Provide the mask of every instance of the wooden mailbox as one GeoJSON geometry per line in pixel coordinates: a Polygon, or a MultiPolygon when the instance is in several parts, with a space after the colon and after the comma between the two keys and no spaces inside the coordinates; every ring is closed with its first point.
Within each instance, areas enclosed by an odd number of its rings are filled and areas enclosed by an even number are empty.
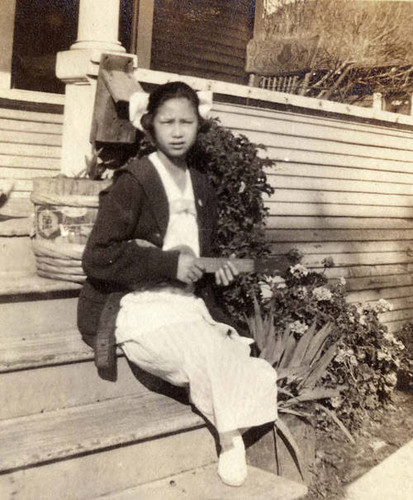
{"type": "Polygon", "coordinates": [[[101,143],[114,145],[118,144],[122,144],[126,145],[135,143],[136,137],[136,130],[129,120],[129,101],[130,97],[134,92],[143,90],[133,75],[133,64],[134,60],[133,56],[118,55],[112,54],[102,54],[98,75],[96,93],[90,138],[91,144],[97,144],[101,143]]]}

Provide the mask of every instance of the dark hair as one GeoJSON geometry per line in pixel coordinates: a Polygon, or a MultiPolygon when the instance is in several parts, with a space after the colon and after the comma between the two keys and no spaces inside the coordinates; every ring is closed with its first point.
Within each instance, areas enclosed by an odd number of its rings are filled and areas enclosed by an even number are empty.
{"type": "Polygon", "coordinates": [[[159,86],[150,94],[147,112],[142,117],[141,122],[144,129],[148,131],[152,136],[153,132],[153,119],[160,106],[169,99],[178,98],[185,98],[192,104],[196,112],[198,118],[199,128],[203,125],[205,121],[199,114],[199,99],[195,90],[184,82],[178,81],[170,82],[159,86]]]}

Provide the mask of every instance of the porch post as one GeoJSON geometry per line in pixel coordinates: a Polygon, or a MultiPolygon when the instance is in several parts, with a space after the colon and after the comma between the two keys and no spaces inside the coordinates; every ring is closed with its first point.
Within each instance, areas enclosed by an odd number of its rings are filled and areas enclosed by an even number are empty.
{"type": "Polygon", "coordinates": [[[79,8],[78,35],[76,42],[66,51],[57,53],[56,73],[57,77],[66,83],[61,172],[68,176],[74,176],[80,173],[85,167],[85,155],[90,155],[92,147],[89,140],[97,77],[101,53],[125,53],[125,49],[121,45],[118,39],[118,32],[120,8],[120,0],[80,0],[79,8]]]}
{"type": "Polygon", "coordinates": [[[12,61],[13,43],[15,19],[16,0],[8,0],[7,2],[3,2],[1,9],[0,24],[0,45],[2,48],[0,51],[0,89],[10,89],[11,85],[11,75],[12,61]]]}
{"type": "Polygon", "coordinates": [[[372,105],[373,109],[382,110],[383,108],[383,97],[381,93],[380,92],[377,92],[373,93],[373,101],[372,105]]]}

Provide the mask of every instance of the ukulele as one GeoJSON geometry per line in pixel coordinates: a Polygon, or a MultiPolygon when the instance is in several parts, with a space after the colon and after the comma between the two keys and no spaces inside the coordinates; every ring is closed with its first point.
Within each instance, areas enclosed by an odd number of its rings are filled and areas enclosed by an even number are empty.
{"type": "MultiPolygon", "coordinates": [[[[240,273],[247,273],[282,274],[288,269],[290,265],[286,257],[282,255],[283,256],[272,256],[265,258],[251,259],[253,258],[208,257],[195,257],[195,264],[205,272],[203,273],[214,273],[224,266],[228,261],[232,262],[240,273]]],[[[154,247],[156,246],[147,240],[135,239],[135,243],[139,246],[144,247],[154,247]]],[[[172,250],[178,250],[183,253],[194,255],[192,249],[186,246],[180,246],[169,249],[172,250]]]]}

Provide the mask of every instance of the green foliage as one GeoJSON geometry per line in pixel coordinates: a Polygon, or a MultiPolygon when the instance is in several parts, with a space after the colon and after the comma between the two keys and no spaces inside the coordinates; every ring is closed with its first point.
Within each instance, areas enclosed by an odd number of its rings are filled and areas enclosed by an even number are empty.
{"type": "MultiPolygon", "coordinates": [[[[314,335],[314,328],[323,329],[327,324],[331,325],[331,331],[325,340],[325,349],[335,344],[336,352],[321,378],[323,387],[327,390],[341,387],[340,395],[325,401],[326,407],[333,411],[348,429],[353,430],[359,428],[367,414],[371,416],[378,410],[391,401],[391,394],[396,384],[400,353],[403,347],[379,320],[379,314],[392,308],[384,299],[373,305],[349,304],[346,300],[345,280],[341,279],[330,286],[324,272],[313,272],[298,262],[290,268],[284,277],[269,277],[261,284],[263,303],[267,310],[271,312],[274,331],[283,331],[287,329],[300,346],[301,339],[314,335]]],[[[320,415],[319,426],[329,426],[324,410],[320,415]]],[[[330,258],[324,262],[325,267],[329,267],[333,264],[330,258]]],[[[295,262],[300,259],[300,255],[295,254],[295,262]]]]}
{"type": "MultiPolygon", "coordinates": [[[[278,409],[280,414],[287,413],[312,420],[315,408],[321,409],[342,431],[349,440],[353,441],[352,436],[334,412],[318,403],[340,397],[342,387],[337,386],[333,388],[323,386],[324,381],[328,376],[328,369],[337,352],[339,339],[331,345],[330,339],[333,335],[333,328],[331,323],[327,323],[321,327],[317,327],[315,321],[306,329],[305,334],[296,336],[296,331],[288,324],[281,328],[275,326],[275,303],[270,300],[269,306],[262,311],[258,301],[254,298],[254,314],[247,317],[247,321],[252,337],[256,340],[257,355],[269,362],[277,370],[278,400],[278,409]]],[[[280,418],[273,424],[289,443],[298,467],[301,472],[300,450],[284,421],[280,418]]]]}
{"type": "Polygon", "coordinates": [[[399,385],[402,389],[406,389],[413,390],[413,322],[407,322],[395,335],[396,339],[401,342],[405,346],[400,355],[400,364],[398,373],[399,385]]]}
{"type": "MultiPolygon", "coordinates": [[[[219,121],[216,119],[209,122],[208,129],[200,134],[198,143],[194,150],[190,160],[196,168],[206,172],[217,193],[218,201],[219,219],[216,245],[221,255],[228,256],[234,254],[238,257],[261,257],[269,253],[269,244],[265,237],[264,227],[268,211],[264,204],[264,196],[272,194],[274,190],[267,181],[265,169],[274,166],[275,162],[258,154],[265,148],[253,143],[243,135],[236,135],[230,130],[220,125],[219,121]]],[[[257,284],[257,277],[253,275],[241,275],[230,287],[216,287],[216,296],[237,322],[242,322],[245,309],[251,310],[252,305],[250,295],[252,290],[258,291],[257,284]]]]}

